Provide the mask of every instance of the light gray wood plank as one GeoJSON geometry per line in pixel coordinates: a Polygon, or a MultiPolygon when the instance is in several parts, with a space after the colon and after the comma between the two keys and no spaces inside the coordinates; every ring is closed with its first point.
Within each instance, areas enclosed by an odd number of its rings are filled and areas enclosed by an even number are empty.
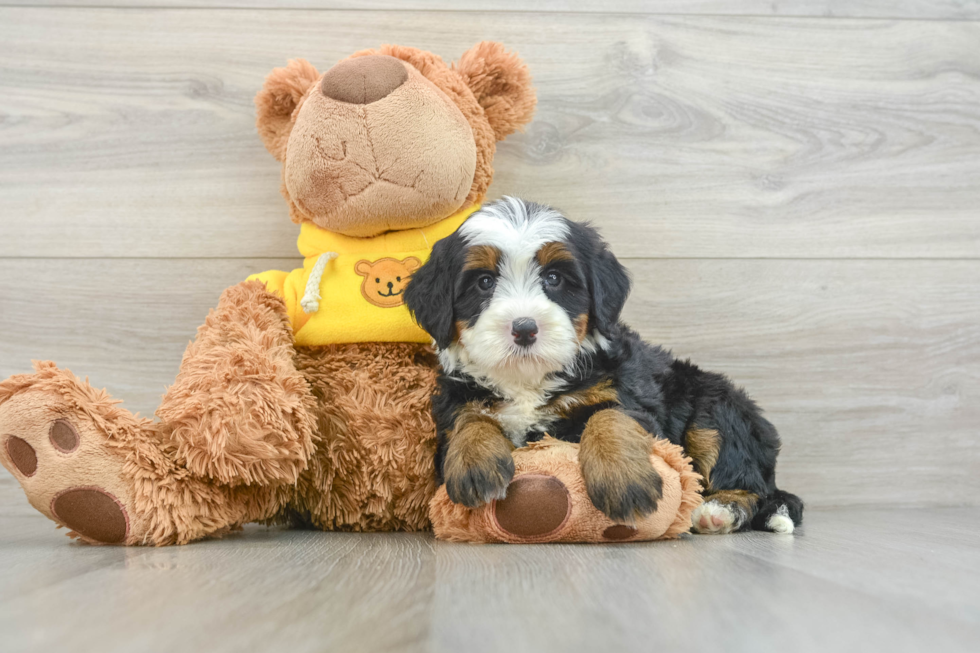
{"type": "Polygon", "coordinates": [[[254,134],[252,98],[266,72],[293,56],[306,56],[323,68],[354,50],[386,42],[406,42],[453,58],[480,39],[498,38],[522,53],[532,68],[541,100],[536,123],[500,148],[493,197],[505,192],[556,204],[571,216],[599,223],[624,257],[977,257],[980,253],[980,185],[980,61],[976,56],[980,23],[965,22],[663,17],[593,14],[216,10],[4,9],[0,13],[0,207],[0,256],[291,256],[295,234],[278,193],[280,171],[254,134]]]}
{"type": "Polygon", "coordinates": [[[980,4],[975,0],[614,0],[332,0],[328,1],[318,0],[32,0],[0,0],[0,5],[67,6],[238,8],[284,8],[374,10],[498,11],[620,13],[751,16],[851,17],[934,19],[980,19],[980,4]]]}
{"type": "MultiPolygon", "coordinates": [[[[980,493],[980,450],[976,426],[980,421],[980,263],[969,261],[895,261],[629,260],[636,287],[624,317],[652,342],[661,343],[711,370],[725,372],[759,401],[784,438],[778,482],[816,506],[867,504],[934,505],[976,504],[980,493]]],[[[174,380],[183,349],[222,289],[261,269],[292,267],[293,260],[28,260],[0,260],[0,377],[29,370],[31,358],[52,359],[124,400],[128,408],[151,415],[166,385],[174,380]]],[[[1,493],[15,513],[24,505],[1,493]]]]}
{"type": "Polygon", "coordinates": [[[633,545],[589,546],[455,545],[433,541],[429,535],[290,532],[253,527],[224,540],[164,549],[127,549],[70,544],[42,516],[0,518],[0,647],[5,651],[42,651],[69,646],[75,651],[265,650],[460,651],[688,651],[723,649],[730,651],[972,651],[980,630],[977,570],[960,573],[933,551],[938,541],[957,559],[976,557],[972,544],[980,534],[977,509],[812,511],[803,530],[793,537],[755,533],[633,545]],[[893,570],[904,569],[906,586],[899,595],[891,591],[893,570]],[[934,596],[937,583],[942,581],[944,597],[934,596]],[[947,612],[942,606],[956,603],[959,609],[947,612]],[[893,526],[905,521],[902,533],[893,526]]]}

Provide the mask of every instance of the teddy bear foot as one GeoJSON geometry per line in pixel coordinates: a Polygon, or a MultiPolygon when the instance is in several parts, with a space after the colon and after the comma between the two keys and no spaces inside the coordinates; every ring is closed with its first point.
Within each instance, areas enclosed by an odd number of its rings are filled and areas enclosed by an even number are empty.
{"type": "Polygon", "coordinates": [[[460,542],[498,542],[521,543],[570,542],[619,542],[674,538],[690,529],[692,512],[701,503],[699,477],[691,467],[690,461],[677,446],[661,440],[652,441],[651,464],[664,481],[664,493],[656,511],[632,524],[615,523],[597,509],[589,499],[578,461],[578,445],[547,438],[514,451],[515,476],[508,488],[506,497],[473,509],[451,502],[444,486],[438,490],[430,505],[430,515],[436,536],[441,539],[460,542]]]}
{"type": "Polygon", "coordinates": [[[125,459],[121,452],[112,450],[108,442],[112,436],[105,429],[107,415],[99,409],[121,412],[107,397],[72,377],[52,368],[42,370],[36,375],[15,377],[2,384],[8,387],[16,383],[19,389],[5,399],[4,387],[0,386],[0,461],[18,480],[32,505],[52,520],[71,529],[70,535],[92,544],[125,544],[137,542],[142,535],[143,522],[132,508],[133,483],[124,472],[125,459]]]}
{"type": "MultiPolygon", "coordinates": [[[[526,474],[517,478],[508,486],[506,499],[494,501],[488,510],[496,527],[517,541],[559,541],[573,514],[571,493],[562,481],[556,477],[540,474],[526,474]]],[[[611,542],[631,540],[640,532],[634,525],[611,523],[601,531],[601,540],[611,542]]]]}

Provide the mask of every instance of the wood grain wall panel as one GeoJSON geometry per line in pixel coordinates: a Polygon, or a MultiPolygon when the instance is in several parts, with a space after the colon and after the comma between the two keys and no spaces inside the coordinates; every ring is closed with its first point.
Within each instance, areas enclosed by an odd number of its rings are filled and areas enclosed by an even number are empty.
{"type": "MultiPolygon", "coordinates": [[[[279,0],[33,0],[31,6],[78,6],[206,8],[267,8],[274,9],[297,8],[329,10],[428,10],[466,12],[485,12],[489,11],[621,13],[746,16],[793,16],[823,18],[852,17],[969,20],[980,19],[980,4],[973,0],[618,0],[611,2],[603,0],[279,0]]],[[[0,5],[14,6],[28,4],[23,0],[0,0],[0,5]]]]}
{"type": "Polygon", "coordinates": [[[980,58],[980,22],[840,20],[514,13],[2,8],[0,20],[0,257],[291,257],[295,234],[278,193],[279,169],[255,135],[252,98],[267,71],[294,56],[306,56],[323,68],[358,48],[400,41],[455,57],[480,39],[498,38],[519,51],[533,70],[541,102],[535,123],[500,147],[492,197],[506,192],[555,204],[575,218],[595,221],[625,257],[871,258],[977,258],[980,254],[980,58]]]}

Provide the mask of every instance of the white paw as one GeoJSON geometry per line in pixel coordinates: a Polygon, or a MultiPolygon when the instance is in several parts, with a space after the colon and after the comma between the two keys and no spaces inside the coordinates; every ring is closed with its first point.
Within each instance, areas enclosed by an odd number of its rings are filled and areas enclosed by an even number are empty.
{"type": "Polygon", "coordinates": [[[737,528],[739,519],[732,504],[723,504],[710,500],[701,504],[692,514],[692,526],[695,531],[702,534],[723,534],[730,533],[737,528]]]}
{"type": "Polygon", "coordinates": [[[775,533],[790,534],[794,532],[794,524],[788,513],[788,509],[785,505],[781,505],[774,514],[770,516],[766,523],[768,529],[775,533]]]}

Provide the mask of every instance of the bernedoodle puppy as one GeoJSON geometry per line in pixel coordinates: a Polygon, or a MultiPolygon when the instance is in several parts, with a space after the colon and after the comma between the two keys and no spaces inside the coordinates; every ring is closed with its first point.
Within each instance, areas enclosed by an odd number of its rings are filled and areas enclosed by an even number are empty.
{"type": "Polygon", "coordinates": [[[704,478],[705,501],[692,517],[694,530],[704,533],[726,533],[750,528],[787,533],[802,522],[803,502],[775,485],[775,464],[780,445],[778,434],[749,397],[722,375],[707,372],[659,347],[647,344],[619,318],[632,284],[627,272],[592,227],[570,221],[550,207],[506,197],[475,212],[454,234],[435,244],[430,260],[411,276],[404,300],[421,326],[434,338],[442,368],[432,406],[438,431],[437,470],[452,500],[472,508],[504,495],[515,471],[510,451],[546,435],[580,443],[581,470],[592,503],[614,521],[628,523],[657,509],[662,481],[649,464],[650,437],[664,438],[683,447],[704,478]]]}

